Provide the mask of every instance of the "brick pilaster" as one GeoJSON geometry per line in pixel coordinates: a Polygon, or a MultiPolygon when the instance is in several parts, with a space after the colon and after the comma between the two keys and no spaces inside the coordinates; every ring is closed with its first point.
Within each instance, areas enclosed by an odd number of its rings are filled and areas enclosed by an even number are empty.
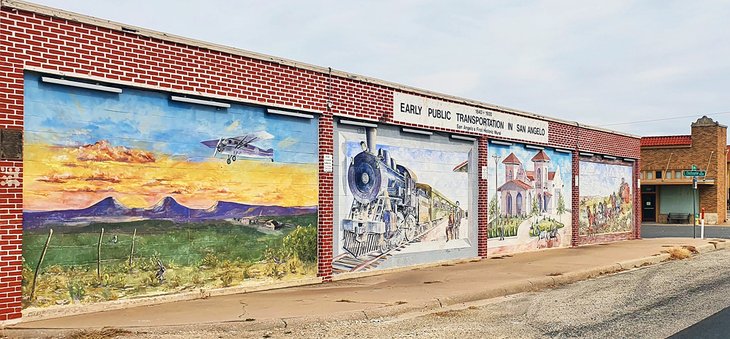
{"type": "Polygon", "coordinates": [[[477,211],[478,217],[477,233],[478,239],[478,249],[477,253],[481,258],[487,258],[488,248],[488,178],[483,178],[481,168],[488,166],[488,140],[485,136],[478,139],[478,165],[476,169],[478,180],[478,207],[477,211]]]}

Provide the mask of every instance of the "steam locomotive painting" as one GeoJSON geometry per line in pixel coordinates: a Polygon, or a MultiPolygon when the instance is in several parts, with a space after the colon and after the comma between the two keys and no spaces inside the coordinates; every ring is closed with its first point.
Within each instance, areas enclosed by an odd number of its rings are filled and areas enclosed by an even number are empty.
{"type": "Polygon", "coordinates": [[[460,206],[459,201],[453,201],[427,184],[419,182],[416,173],[393,157],[388,150],[376,146],[376,130],[369,128],[366,132],[366,141],[360,142],[361,151],[349,160],[347,171],[347,185],[354,198],[347,218],[342,220],[343,248],[353,256],[357,258],[373,252],[386,253],[394,249],[415,241],[447,220],[446,231],[447,241],[456,237],[461,220],[466,218],[466,213],[460,206]]]}

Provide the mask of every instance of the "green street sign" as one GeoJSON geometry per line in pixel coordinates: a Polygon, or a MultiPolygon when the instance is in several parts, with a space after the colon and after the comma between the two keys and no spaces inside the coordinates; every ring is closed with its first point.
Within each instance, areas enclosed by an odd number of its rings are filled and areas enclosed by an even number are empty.
{"type": "Polygon", "coordinates": [[[687,177],[691,177],[706,176],[706,171],[700,170],[684,170],[683,173],[683,175],[687,177]]]}

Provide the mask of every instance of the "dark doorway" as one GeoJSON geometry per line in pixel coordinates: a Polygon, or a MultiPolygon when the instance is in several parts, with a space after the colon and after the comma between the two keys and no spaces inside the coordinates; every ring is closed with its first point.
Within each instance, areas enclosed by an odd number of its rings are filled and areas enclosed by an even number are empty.
{"type": "Polygon", "coordinates": [[[642,221],[647,222],[647,221],[654,222],[656,221],[656,193],[642,193],[642,221]]]}

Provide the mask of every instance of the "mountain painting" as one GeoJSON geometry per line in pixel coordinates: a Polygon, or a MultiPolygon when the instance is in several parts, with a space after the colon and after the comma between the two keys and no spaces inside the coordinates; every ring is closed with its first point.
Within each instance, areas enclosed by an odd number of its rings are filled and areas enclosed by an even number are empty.
{"type": "Polygon", "coordinates": [[[229,109],[172,101],[169,94],[124,87],[121,94],[44,83],[39,74],[27,73],[25,81],[25,99],[23,281],[24,307],[43,307],[96,302],[238,285],[260,285],[315,276],[317,252],[318,141],[317,120],[267,114],[264,108],[233,103],[229,109]]]}

